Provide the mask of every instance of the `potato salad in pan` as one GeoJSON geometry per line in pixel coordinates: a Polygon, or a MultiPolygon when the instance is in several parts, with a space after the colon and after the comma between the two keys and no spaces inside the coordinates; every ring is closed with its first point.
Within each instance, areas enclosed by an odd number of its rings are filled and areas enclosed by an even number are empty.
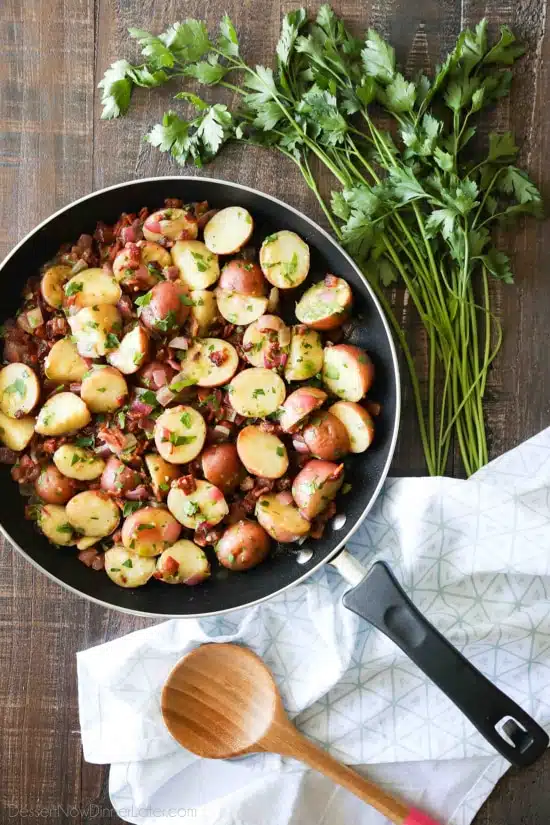
{"type": "Polygon", "coordinates": [[[0,373],[0,455],[27,500],[25,513],[53,545],[74,547],[75,557],[126,589],[143,586],[152,578],[170,584],[196,585],[208,578],[215,564],[243,572],[261,563],[278,544],[296,546],[308,538],[320,538],[328,520],[336,514],[335,496],[346,487],[344,457],[366,451],[374,438],[373,416],[379,406],[366,399],[375,374],[368,352],[345,342],[342,327],[353,314],[353,296],[349,284],[337,274],[310,273],[310,250],[304,239],[286,229],[252,240],[255,217],[239,205],[213,210],[206,202],[189,204],[170,198],[162,209],[122,215],[113,226],[99,222],[94,233],[65,246],[26,284],[18,315],[3,325],[3,366],[0,373]]]}

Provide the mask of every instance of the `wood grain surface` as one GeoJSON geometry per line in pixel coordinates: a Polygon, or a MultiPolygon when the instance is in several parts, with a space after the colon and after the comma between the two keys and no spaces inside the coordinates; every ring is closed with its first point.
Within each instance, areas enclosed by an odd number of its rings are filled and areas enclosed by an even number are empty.
{"type": "MultiPolygon", "coordinates": [[[[137,54],[125,30],[132,25],[156,31],[185,16],[203,16],[212,24],[226,8],[240,31],[245,54],[250,61],[271,62],[282,13],[296,5],[285,0],[227,0],[221,5],[210,0],[162,0],[2,0],[0,7],[0,256],[4,254],[30,229],[57,208],[94,189],[136,177],[177,172],[177,168],[140,140],[145,129],[159,118],[174,89],[152,94],[139,90],[131,116],[114,123],[101,123],[97,83],[106,67],[117,57],[137,54]]],[[[8,546],[1,547],[0,564],[0,823],[31,823],[40,815],[47,823],[119,823],[109,806],[106,767],[86,764],[82,758],[77,713],[75,652],[154,622],[104,610],[70,594],[38,573],[8,546]]],[[[451,45],[461,27],[487,15],[493,27],[506,22],[528,43],[528,52],[518,68],[511,98],[493,116],[498,127],[514,129],[522,149],[521,161],[548,198],[550,171],[550,41],[544,0],[337,0],[333,6],[358,30],[371,23],[393,39],[401,63],[412,69],[436,62],[451,45]]],[[[517,282],[513,287],[495,286],[495,305],[505,324],[504,348],[490,377],[487,405],[491,454],[497,455],[550,424],[550,360],[548,356],[550,237],[547,223],[527,222],[514,231],[513,238],[503,238],[513,255],[517,282]]],[[[276,195],[324,222],[296,170],[271,152],[232,147],[205,171],[209,175],[233,179],[276,195]]],[[[476,819],[476,825],[546,825],[550,819],[550,755],[529,770],[508,773],[476,819]]],[[[419,474],[422,462],[407,385],[400,440],[393,467],[393,474],[419,474]]],[[[424,363],[423,341],[400,293],[394,298],[415,343],[415,356],[421,371],[424,363]]]]}

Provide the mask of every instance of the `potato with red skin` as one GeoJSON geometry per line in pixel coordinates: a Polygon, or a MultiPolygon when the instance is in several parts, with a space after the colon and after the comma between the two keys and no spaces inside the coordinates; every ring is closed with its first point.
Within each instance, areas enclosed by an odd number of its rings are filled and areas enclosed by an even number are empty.
{"type": "Polygon", "coordinates": [[[128,516],[125,520],[122,529],[122,545],[138,555],[147,557],[159,555],[170,545],[177,541],[181,532],[181,525],[165,507],[146,506],[128,516]]]}
{"type": "Polygon", "coordinates": [[[310,521],[321,513],[334,498],[342,485],[344,478],[344,468],[342,464],[338,465],[333,462],[311,459],[294,479],[292,487],[292,494],[301,514],[310,521]]]}
{"type": "Polygon", "coordinates": [[[287,491],[282,493],[260,496],[255,509],[255,514],[259,523],[274,540],[283,543],[292,543],[307,535],[310,529],[310,523],[299,511],[294,502],[291,494],[287,491]]]}
{"type": "Polygon", "coordinates": [[[124,497],[130,491],[135,489],[141,482],[140,474],[135,470],[123,463],[120,459],[113,455],[108,459],[100,479],[101,489],[116,496],[124,497]]]}
{"type": "Polygon", "coordinates": [[[314,284],[305,292],[296,306],[296,316],[299,321],[309,327],[321,331],[332,330],[340,327],[349,315],[353,299],[351,289],[346,281],[333,275],[327,275],[324,281],[314,284]]]}
{"type": "Polygon", "coordinates": [[[169,333],[175,331],[184,323],[190,312],[191,300],[187,288],[179,281],[162,281],[154,286],[147,295],[147,299],[141,308],[141,322],[151,330],[163,333],[169,333]]]}
{"type": "Polygon", "coordinates": [[[328,390],[339,398],[345,401],[359,402],[366,395],[374,380],[374,366],[368,354],[357,346],[346,344],[339,344],[329,347],[325,347],[322,372],[323,384],[328,390]]]}
{"type": "Polygon", "coordinates": [[[327,394],[321,389],[314,387],[300,387],[288,396],[281,408],[282,414],[279,419],[280,427],[286,432],[291,432],[309,415],[316,410],[320,408],[327,398],[327,394]]]}
{"type": "Polygon", "coordinates": [[[226,264],[221,273],[218,285],[220,289],[230,292],[236,292],[243,295],[258,297],[262,297],[266,295],[267,291],[267,283],[259,265],[253,262],[241,259],[233,259],[226,264]]]}
{"type": "Polygon", "coordinates": [[[76,493],[77,489],[74,480],[67,477],[60,472],[53,462],[44,467],[41,472],[34,485],[37,495],[45,502],[49,504],[65,504],[76,493]]]}
{"type": "Polygon", "coordinates": [[[303,439],[313,456],[317,458],[329,461],[338,461],[350,452],[350,443],[347,431],[343,423],[334,415],[325,411],[320,411],[314,415],[302,432],[303,439]]]}
{"type": "Polygon", "coordinates": [[[270,538],[262,526],[256,522],[245,520],[241,520],[230,526],[225,532],[214,548],[219,562],[226,568],[236,571],[245,571],[260,564],[268,555],[270,548],[270,538]]]}
{"type": "Polygon", "coordinates": [[[172,366],[165,362],[157,361],[152,361],[140,370],[138,376],[140,386],[156,391],[162,387],[170,383],[176,374],[176,370],[172,366]]]}
{"type": "Polygon", "coordinates": [[[352,453],[361,453],[367,450],[373,442],[375,433],[375,425],[371,414],[363,407],[356,402],[346,401],[338,401],[329,408],[330,412],[341,420],[348,432],[352,453]]]}
{"type": "Polygon", "coordinates": [[[244,469],[240,461],[235,444],[227,443],[209,445],[202,453],[202,469],[205,479],[220,489],[225,494],[229,494],[237,488],[244,475],[244,469]]]}

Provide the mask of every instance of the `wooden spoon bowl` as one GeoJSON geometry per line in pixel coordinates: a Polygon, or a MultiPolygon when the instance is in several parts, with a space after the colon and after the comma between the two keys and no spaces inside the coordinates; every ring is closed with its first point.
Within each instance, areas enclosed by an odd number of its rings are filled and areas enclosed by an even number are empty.
{"type": "Polygon", "coordinates": [[[219,643],[200,646],[183,658],[170,673],[162,692],[161,707],[164,720],[170,733],[183,747],[201,757],[224,759],[254,752],[273,752],[302,761],[357,795],[398,825],[438,825],[434,820],[403,802],[333,758],[297,731],[286,715],[281,698],[271,673],[260,658],[247,648],[231,644],[219,643]]]}

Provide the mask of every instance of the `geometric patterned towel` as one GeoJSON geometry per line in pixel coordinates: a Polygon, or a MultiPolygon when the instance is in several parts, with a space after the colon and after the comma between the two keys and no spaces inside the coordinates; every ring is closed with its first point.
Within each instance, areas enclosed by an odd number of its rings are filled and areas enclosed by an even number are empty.
{"type": "MultiPolygon", "coordinates": [[[[112,763],[110,786],[112,802],[123,819],[143,825],[163,825],[188,817],[187,808],[197,809],[193,819],[201,825],[311,825],[327,820],[356,825],[384,822],[381,817],[316,775],[271,754],[229,762],[201,761],[177,746],[165,730],[159,712],[159,691],[170,669],[185,652],[205,641],[240,641],[262,656],[275,675],[288,711],[302,731],[349,765],[364,766],[445,823],[467,825],[507,766],[458,710],[388,639],[342,606],[341,597],[348,586],[328,564],[305,583],[261,605],[217,618],[169,621],[78,654],[79,701],[84,755],[89,762],[112,763]]],[[[366,565],[378,559],[388,561],[414,602],[464,655],[544,726],[550,730],[550,429],[489,464],[470,479],[391,479],[366,520],[347,548],[366,565]]]]}

